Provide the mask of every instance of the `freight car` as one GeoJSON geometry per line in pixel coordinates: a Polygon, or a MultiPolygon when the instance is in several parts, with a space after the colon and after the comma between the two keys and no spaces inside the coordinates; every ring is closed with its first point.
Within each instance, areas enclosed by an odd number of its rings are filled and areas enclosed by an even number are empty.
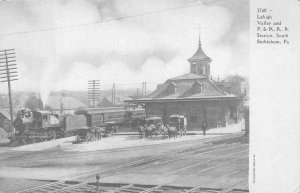
{"type": "Polygon", "coordinates": [[[91,128],[103,128],[105,136],[106,135],[114,133],[115,133],[122,127],[132,127],[133,123],[138,119],[143,119],[146,117],[145,110],[143,109],[127,109],[115,107],[112,107],[108,108],[97,108],[89,109],[84,111],[82,110],[75,112],[75,114],[80,115],[85,115],[87,118],[87,126],[91,128]]]}

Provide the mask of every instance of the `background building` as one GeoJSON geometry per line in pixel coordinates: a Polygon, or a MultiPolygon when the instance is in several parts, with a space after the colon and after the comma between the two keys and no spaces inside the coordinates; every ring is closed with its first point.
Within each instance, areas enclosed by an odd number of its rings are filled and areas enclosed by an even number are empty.
{"type": "Polygon", "coordinates": [[[47,105],[48,110],[52,111],[53,113],[60,114],[74,114],[74,113],[76,110],[85,109],[88,107],[83,103],[77,99],[73,97],[65,96],[50,96],[48,100],[47,105]]]}

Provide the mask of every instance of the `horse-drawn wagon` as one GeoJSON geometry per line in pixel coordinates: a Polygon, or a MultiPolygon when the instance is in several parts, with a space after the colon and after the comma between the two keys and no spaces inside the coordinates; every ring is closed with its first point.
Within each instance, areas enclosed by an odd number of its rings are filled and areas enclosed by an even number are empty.
{"type": "Polygon", "coordinates": [[[105,127],[104,131],[104,135],[116,134],[118,131],[120,127],[119,123],[115,121],[110,121],[105,123],[104,124],[104,129],[105,127]]]}
{"type": "Polygon", "coordinates": [[[186,135],[187,125],[187,120],[185,116],[181,115],[174,114],[170,116],[169,121],[169,125],[172,127],[176,127],[177,131],[185,135],[186,135]]]}
{"type": "Polygon", "coordinates": [[[144,137],[142,136],[149,137],[154,135],[157,136],[160,134],[160,128],[163,124],[162,118],[160,117],[150,117],[140,121],[139,123],[138,130],[140,137],[144,137]]]}

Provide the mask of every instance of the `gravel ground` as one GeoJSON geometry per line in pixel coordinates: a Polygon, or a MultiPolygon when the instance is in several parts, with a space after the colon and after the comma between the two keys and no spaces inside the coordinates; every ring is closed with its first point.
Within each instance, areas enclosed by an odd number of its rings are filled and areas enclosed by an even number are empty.
{"type": "MultiPolygon", "coordinates": [[[[88,171],[94,171],[95,169],[108,168],[114,166],[132,162],[139,159],[152,157],[154,155],[168,153],[172,151],[177,151],[178,148],[189,147],[195,145],[207,146],[212,142],[219,141],[225,137],[229,137],[232,135],[211,135],[204,137],[201,135],[193,135],[175,139],[164,139],[159,138],[147,139],[139,139],[138,136],[117,136],[109,137],[97,142],[86,144],[66,145],[68,146],[61,145],[55,146],[41,151],[16,151],[11,148],[6,148],[0,147],[0,191],[9,193],[45,184],[50,180],[65,180],[88,171]]],[[[148,171],[156,175],[164,171],[168,171],[168,167],[173,167],[170,165],[166,168],[162,168],[158,170],[148,171]]],[[[144,171],[139,175],[145,175],[144,171]]],[[[179,166],[184,163],[178,162],[179,166]]],[[[227,141],[221,140],[223,144],[227,141]]],[[[234,134],[233,137],[241,134],[234,134]]]]}
{"type": "Polygon", "coordinates": [[[27,189],[46,184],[53,182],[51,181],[33,180],[24,179],[18,178],[0,178],[0,193],[2,192],[5,193],[12,193],[23,189],[27,189]]]}

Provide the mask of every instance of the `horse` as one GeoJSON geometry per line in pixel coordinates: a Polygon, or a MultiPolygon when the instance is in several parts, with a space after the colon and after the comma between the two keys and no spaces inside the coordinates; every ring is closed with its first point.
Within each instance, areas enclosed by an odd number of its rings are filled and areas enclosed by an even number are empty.
{"type": "Polygon", "coordinates": [[[132,123],[132,125],[133,129],[138,131],[139,136],[142,138],[144,133],[145,133],[145,120],[141,119],[135,119],[132,123]]]}
{"type": "Polygon", "coordinates": [[[160,133],[163,137],[163,139],[166,137],[168,137],[168,128],[166,126],[162,125],[160,125],[159,129],[160,133]]]}
{"type": "Polygon", "coordinates": [[[156,135],[156,138],[158,136],[159,132],[158,128],[153,124],[151,124],[145,127],[145,135],[146,137],[154,135],[156,135]]]}
{"type": "Polygon", "coordinates": [[[167,131],[168,129],[168,135],[170,139],[173,135],[174,140],[176,137],[177,139],[178,132],[177,128],[173,126],[166,125],[167,131]]]}
{"type": "Polygon", "coordinates": [[[143,134],[145,133],[146,129],[144,126],[140,125],[138,127],[137,125],[137,129],[140,137],[143,138],[143,134]]]}
{"type": "Polygon", "coordinates": [[[186,135],[186,127],[181,128],[179,125],[177,128],[176,126],[177,130],[177,131],[180,136],[181,137],[186,135]]]}

